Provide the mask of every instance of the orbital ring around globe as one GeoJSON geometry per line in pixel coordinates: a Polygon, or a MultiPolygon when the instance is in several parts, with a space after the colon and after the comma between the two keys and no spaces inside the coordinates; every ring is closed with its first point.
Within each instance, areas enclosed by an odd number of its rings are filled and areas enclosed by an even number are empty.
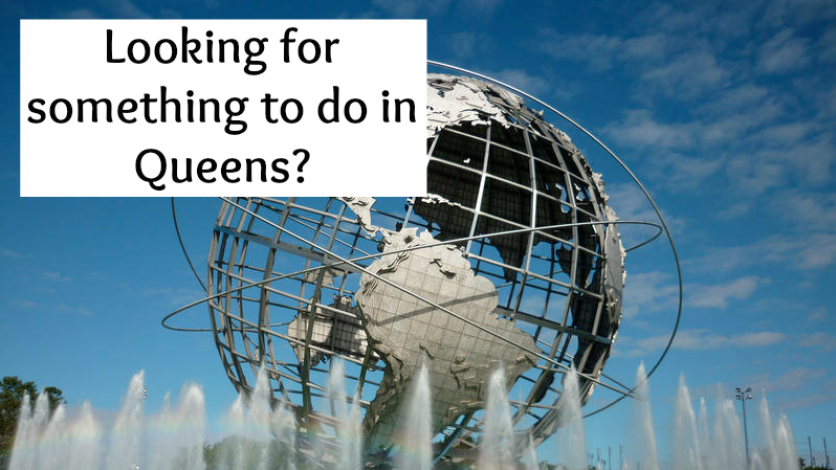
{"type": "Polygon", "coordinates": [[[671,338],[648,375],[653,373],[665,357],[676,333],[682,310],[682,277],[675,244],[658,207],[633,172],[594,135],[543,101],[492,78],[455,66],[429,61],[433,65],[471,76],[433,75],[428,76],[428,196],[407,199],[401,210],[395,201],[370,198],[224,198],[211,243],[206,285],[198,274],[182,241],[173,198],[172,213],[180,247],[207,296],[168,315],[161,321],[168,330],[212,332],[227,375],[240,393],[249,394],[259,365],[269,373],[274,399],[296,410],[298,426],[319,435],[323,426],[335,428],[333,402],[329,416],[323,390],[328,371],[317,364],[344,359],[348,387],[352,383],[366,414],[362,422],[370,450],[390,447],[400,424],[398,407],[423,357],[429,359],[433,400],[430,412],[436,427],[436,459],[479,446],[487,374],[503,368],[510,394],[521,398],[513,402],[515,430],[529,434],[537,445],[557,430],[563,387],[559,377],[576,370],[584,404],[598,384],[621,395],[587,416],[603,411],[633,393],[633,389],[603,373],[620,325],[625,253],[646,245],[665,232],[674,258],[679,282],[679,304],[671,338]],[[616,161],[642,191],[662,223],[619,220],[609,205],[603,181],[567,136],[525,105],[523,96],[547,108],[589,136],[616,161]],[[179,328],[166,323],[176,315],[205,301],[209,305],[212,328],[179,328]],[[654,225],[657,234],[625,250],[618,225],[654,225]],[[254,287],[258,295],[245,296],[254,287]]]}
{"type": "MultiPolygon", "coordinates": [[[[349,259],[340,260],[330,264],[326,264],[243,284],[237,287],[196,300],[166,315],[161,322],[164,327],[172,331],[187,332],[212,332],[212,329],[203,329],[176,327],[168,324],[168,320],[200,304],[213,301],[220,297],[255,287],[260,287],[286,278],[315,273],[318,271],[348,265],[362,269],[356,263],[362,261],[383,257],[385,253],[376,253],[349,259]]],[[[564,224],[506,231],[460,238],[424,245],[412,246],[389,251],[385,254],[396,254],[450,244],[476,240],[488,237],[500,237],[530,232],[536,230],[545,230],[596,225],[639,225],[650,226],[658,229],[657,233],[645,240],[624,250],[628,252],[640,248],[656,239],[661,234],[663,229],[660,224],[644,221],[619,221],[584,222],[573,224],[564,224]]],[[[587,375],[586,379],[619,393],[623,397],[632,396],[632,389],[622,386],[624,390],[618,389],[587,375]]],[[[544,356],[540,352],[528,351],[559,367],[569,369],[565,364],[558,363],[552,359],[544,356]]],[[[477,325],[473,326],[508,343],[512,341],[477,325]]],[[[243,207],[223,197],[219,199],[246,211],[243,207]]],[[[431,305],[453,316],[458,315],[441,306],[431,305]]],[[[291,342],[300,343],[300,340],[284,337],[291,342]]],[[[203,281],[197,276],[198,283],[203,287],[203,281]]],[[[277,230],[285,231],[283,227],[275,226],[277,230]]],[[[191,265],[190,258],[184,249],[185,254],[191,265]]],[[[265,223],[274,224],[268,220],[262,219],[265,223]]],[[[172,207],[174,207],[174,202],[172,197],[172,207]]],[[[255,213],[250,215],[258,217],[255,213]]],[[[177,225],[175,214],[175,225],[177,225]]],[[[253,324],[249,326],[259,326],[253,324]]]]}

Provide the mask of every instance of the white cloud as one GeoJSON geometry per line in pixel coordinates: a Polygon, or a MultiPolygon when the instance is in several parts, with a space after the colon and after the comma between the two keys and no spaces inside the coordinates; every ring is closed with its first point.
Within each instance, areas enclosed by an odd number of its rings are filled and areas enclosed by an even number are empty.
{"type": "MultiPolygon", "coordinates": [[[[679,289],[673,275],[659,271],[651,271],[643,273],[629,273],[625,287],[624,314],[627,318],[635,317],[643,313],[652,313],[662,311],[672,311],[677,308],[679,289]]],[[[759,286],[770,281],[757,276],[745,276],[740,278],[721,283],[710,285],[703,285],[690,283],[684,286],[684,291],[686,295],[685,303],[691,307],[708,308],[726,308],[732,300],[745,300],[750,298],[759,286]]]]}
{"type": "Polygon", "coordinates": [[[721,89],[728,83],[731,75],[726,66],[719,64],[714,52],[704,47],[702,50],[689,51],[673,57],[661,65],[647,69],[642,74],[643,80],[653,85],[671,98],[680,99],[688,99],[704,93],[721,89]]]}
{"type": "Polygon", "coordinates": [[[788,267],[801,270],[810,270],[819,269],[832,265],[836,259],[836,233],[816,233],[802,232],[795,234],[777,234],[756,241],[750,244],[734,246],[710,248],[706,255],[689,261],[688,266],[695,271],[716,273],[747,269],[753,266],[760,266],[766,264],[780,264],[783,268],[788,267]]]}
{"type": "Polygon", "coordinates": [[[810,348],[819,348],[826,352],[831,352],[836,350],[836,336],[825,332],[816,332],[802,337],[799,342],[799,346],[810,348]]]}
{"type": "Polygon", "coordinates": [[[197,289],[187,288],[172,288],[164,287],[162,288],[145,288],[140,291],[141,295],[145,297],[149,297],[159,301],[168,307],[179,307],[185,305],[203,297],[206,294],[197,289]]]}
{"type": "Polygon", "coordinates": [[[623,146],[660,149],[671,149],[689,147],[693,144],[693,136],[694,132],[691,126],[684,124],[664,123],[656,120],[649,110],[632,110],[626,112],[624,117],[619,121],[608,124],[603,131],[615,141],[623,146]]]}
{"type": "Polygon", "coordinates": [[[761,390],[765,392],[772,392],[786,390],[795,390],[805,388],[812,382],[826,376],[828,372],[824,369],[820,368],[795,367],[777,376],[770,374],[761,374],[751,377],[749,381],[754,390],[761,390]]]}
{"type": "Polygon", "coordinates": [[[836,29],[830,28],[821,36],[816,47],[818,58],[821,62],[836,62],[836,29]]]}
{"type": "Polygon", "coordinates": [[[790,123],[783,123],[770,126],[748,136],[746,139],[760,143],[784,145],[797,143],[809,135],[815,130],[814,125],[810,122],[792,122],[790,123]]]}
{"type": "MultiPolygon", "coordinates": [[[[696,351],[712,350],[726,348],[747,348],[771,346],[788,340],[787,335],[781,332],[767,331],[752,332],[735,335],[725,335],[712,333],[704,329],[686,329],[678,332],[672,346],[673,349],[696,351]]],[[[663,349],[669,339],[670,334],[664,334],[631,341],[631,338],[623,338],[620,345],[623,349],[625,355],[634,357],[643,356],[663,349]]]]}
{"type": "MultiPolygon", "coordinates": [[[[784,410],[788,411],[796,409],[805,408],[831,402],[836,400],[836,394],[830,393],[816,393],[808,395],[799,398],[795,398],[778,402],[779,407],[784,410]]],[[[823,458],[820,453],[817,458],[823,458]]]]}
{"type": "Polygon", "coordinates": [[[130,0],[113,0],[105,3],[112,12],[119,17],[126,18],[139,19],[150,18],[150,15],[145,12],[130,0]]]}
{"type": "MultiPolygon", "coordinates": [[[[635,184],[624,183],[606,184],[606,192],[609,197],[609,201],[620,220],[625,221],[659,222],[659,219],[646,197],[635,184]]],[[[622,225],[619,229],[626,247],[634,246],[646,240],[657,232],[656,228],[622,225]]],[[[679,236],[685,230],[687,223],[684,218],[670,214],[663,210],[663,215],[668,226],[675,236],[679,236]]]]}
{"type": "Polygon", "coordinates": [[[744,215],[748,213],[752,208],[752,202],[744,202],[743,201],[739,202],[733,203],[717,214],[723,219],[730,220],[744,215]]]}
{"type": "Polygon", "coordinates": [[[760,47],[759,56],[759,60],[757,66],[760,71],[771,74],[778,73],[786,73],[803,67],[810,63],[810,59],[808,53],[808,40],[802,38],[796,37],[794,31],[789,28],[785,28],[777,33],[768,41],[760,47]]]}
{"type": "Polygon", "coordinates": [[[73,279],[73,277],[63,274],[61,272],[46,270],[39,272],[44,278],[50,281],[61,282],[71,282],[73,279]]]}
{"type": "Polygon", "coordinates": [[[829,192],[815,192],[801,193],[794,191],[781,192],[777,199],[779,209],[791,220],[795,221],[799,226],[803,226],[807,230],[832,230],[836,225],[836,194],[829,192]]]}
{"type": "Polygon", "coordinates": [[[643,220],[656,221],[658,218],[652,208],[646,197],[636,185],[627,183],[615,183],[613,184],[606,184],[605,188],[606,192],[609,197],[609,203],[614,209],[621,220],[643,220]]]}
{"type": "Polygon", "coordinates": [[[686,290],[688,293],[687,302],[688,306],[710,308],[726,308],[731,300],[744,300],[749,298],[754,292],[759,285],[770,282],[769,280],[755,276],[746,276],[735,280],[715,285],[689,285],[686,290]]]}
{"type": "MultiPolygon", "coordinates": [[[[770,142],[754,138],[750,139],[730,156],[727,168],[728,177],[743,191],[758,195],[772,188],[797,186],[801,183],[803,191],[808,185],[817,186],[824,186],[832,181],[832,169],[836,160],[836,150],[831,134],[822,134],[816,137],[805,138],[787,142],[770,142]]],[[[773,131],[778,134],[787,133],[779,126],[764,128],[762,135],[773,131]]]]}
{"type": "Polygon", "coordinates": [[[735,112],[746,111],[751,111],[753,106],[760,105],[770,94],[768,88],[752,83],[743,83],[724,90],[713,99],[701,104],[698,108],[702,114],[716,115],[718,114],[729,115],[735,112]]]}
{"type": "Polygon", "coordinates": [[[65,18],[70,19],[97,19],[101,17],[94,11],[90,9],[86,8],[81,8],[70,11],[64,15],[65,18]]]}
{"type": "Polygon", "coordinates": [[[0,248],[0,256],[7,258],[14,259],[20,259],[25,257],[22,253],[3,247],[4,248],[0,248]]]}
{"type": "Polygon", "coordinates": [[[521,69],[504,69],[497,72],[486,73],[486,75],[491,76],[514,87],[536,96],[552,92],[552,89],[549,82],[542,78],[531,74],[521,69]]]}
{"type": "Polygon", "coordinates": [[[473,55],[480,41],[484,40],[483,35],[472,31],[462,31],[451,34],[447,38],[445,50],[452,54],[456,58],[460,59],[469,57],[473,55]]]}
{"type": "Polygon", "coordinates": [[[642,313],[650,313],[675,309],[678,302],[678,286],[669,274],[657,271],[642,273],[628,274],[627,283],[625,287],[624,314],[627,318],[635,317],[642,313]]]}
{"type": "Polygon", "coordinates": [[[447,9],[451,0],[373,0],[373,4],[380,9],[392,16],[402,18],[413,18],[420,12],[426,12],[433,15],[441,12],[447,9]]]}
{"type": "MultiPolygon", "coordinates": [[[[747,28],[756,26],[766,10],[773,19],[798,10],[815,17],[833,9],[820,2],[768,0],[769,5],[730,5],[719,2],[705,2],[686,11],[673,6],[656,4],[636,13],[644,30],[655,33],[633,37],[615,34],[589,34],[563,35],[548,31],[538,47],[554,58],[581,61],[602,71],[620,65],[619,73],[629,72],[634,65],[638,75],[631,85],[644,109],[633,109],[604,127],[604,133],[618,145],[640,155],[652,154],[641,163],[652,169],[651,175],[670,191],[692,190],[709,181],[726,186],[736,199],[735,215],[746,212],[756,198],[770,190],[809,184],[823,187],[831,182],[836,151],[830,118],[836,117],[836,89],[830,81],[779,83],[754,77],[754,71],[775,73],[796,69],[812,62],[812,40],[803,36],[786,20],[781,27],[759,25],[746,35],[747,28]],[[678,113],[666,114],[672,98],[689,104],[678,113]]],[[[828,32],[817,38],[823,61],[836,56],[836,32],[828,32]]]]}
{"type": "Polygon", "coordinates": [[[823,308],[817,308],[810,313],[806,318],[806,322],[819,322],[826,321],[828,318],[827,309],[823,308]]]}
{"type": "Polygon", "coordinates": [[[56,307],[56,310],[63,312],[67,312],[71,313],[78,314],[89,317],[93,317],[94,315],[92,311],[86,307],[72,306],[64,304],[61,304],[56,307]]]}
{"type": "Polygon", "coordinates": [[[662,34],[653,34],[626,38],[617,36],[586,34],[558,34],[550,29],[541,33],[540,47],[543,52],[558,60],[570,60],[583,62],[598,70],[607,70],[617,63],[655,61],[659,61],[664,58],[666,45],[666,36],[662,34]]]}
{"type": "Polygon", "coordinates": [[[788,24],[801,26],[811,22],[836,18],[836,4],[831,0],[773,0],[766,2],[767,8],[763,16],[766,23],[775,26],[786,25],[788,24]]]}
{"type": "Polygon", "coordinates": [[[758,2],[731,2],[706,0],[689,4],[687,8],[677,8],[674,3],[653,2],[645,9],[637,13],[637,18],[646,30],[663,31],[677,35],[695,35],[701,37],[714,37],[724,40],[731,38],[749,36],[752,25],[752,19],[762,7],[758,2]]]}
{"type": "Polygon", "coordinates": [[[649,168],[648,174],[662,186],[673,193],[688,192],[701,189],[706,180],[721,172],[725,164],[723,156],[707,153],[699,157],[690,157],[677,152],[659,152],[656,158],[651,159],[647,164],[649,168]]]}
{"type": "Polygon", "coordinates": [[[458,5],[459,9],[466,13],[472,14],[474,13],[487,16],[494,13],[502,3],[502,0],[460,0],[458,5]]]}

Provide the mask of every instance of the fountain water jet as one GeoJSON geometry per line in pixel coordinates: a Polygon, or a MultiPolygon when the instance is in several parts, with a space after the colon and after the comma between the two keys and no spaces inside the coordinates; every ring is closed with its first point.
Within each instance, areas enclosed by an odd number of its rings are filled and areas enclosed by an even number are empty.
{"type": "MultiPolygon", "coordinates": [[[[220,461],[226,465],[226,468],[233,470],[242,470],[244,465],[244,456],[243,441],[240,439],[236,439],[231,446],[225,446],[221,448],[220,461]]],[[[245,427],[244,422],[244,402],[243,398],[240,394],[233,403],[227,413],[226,421],[232,434],[238,436],[243,436],[245,427]]]]}
{"type": "MultiPolygon", "coordinates": [[[[33,408],[29,394],[24,396],[9,470],[127,470],[139,468],[158,470],[206,470],[203,458],[205,417],[203,392],[197,385],[185,385],[175,408],[167,397],[159,415],[145,421],[142,414],[144,396],[143,375],[141,371],[134,376],[108,439],[104,439],[89,403],[84,403],[76,419],[70,419],[65,408],[59,404],[51,413],[48,395],[38,396],[33,408]]],[[[704,399],[699,400],[699,421],[695,416],[689,391],[682,376],[676,401],[672,470],[799,470],[797,453],[790,425],[785,415],[773,420],[765,397],[757,408],[760,437],[749,464],[745,460],[741,425],[732,400],[718,399],[710,416],[704,399]]],[[[240,395],[231,407],[228,420],[236,437],[220,449],[212,470],[248,470],[274,468],[294,470],[300,451],[297,447],[296,417],[283,405],[272,409],[266,370],[261,370],[250,396],[240,395]]],[[[537,469],[538,463],[531,435],[522,436],[517,443],[503,374],[499,372],[490,377],[483,435],[478,468],[482,470],[514,468],[537,469]]],[[[429,421],[431,401],[428,369],[422,368],[415,376],[402,418],[408,425],[400,455],[416,458],[395,461],[397,470],[431,470],[432,433],[429,421]]],[[[359,394],[354,394],[349,407],[342,364],[334,363],[328,394],[335,406],[334,412],[342,424],[336,431],[341,454],[336,458],[338,470],[359,470],[362,466],[359,394]]],[[[587,467],[576,374],[571,370],[564,378],[564,392],[558,402],[562,427],[557,436],[563,468],[578,469],[587,467]]],[[[642,454],[632,461],[625,460],[623,469],[639,466],[645,470],[659,469],[654,450],[656,438],[652,431],[648,384],[642,367],[638,369],[635,408],[639,432],[630,431],[641,438],[642,454]]]]}
{"type": "Polygon", "coordinates": [[[798,470],[799,465],[795,443],[789,423],[785,415],[781,414],[777,425],[773,431],[771,414],[765,395],[758,406],[758,416],[761,427],[761,435],[762,447],[753,453],[752,464],[752,470],[781,470],[785,469],[798,470]]]}
{"type": "Polygon", "coordinates": [[[564,466],[570,469],[587,469],[587,459],[585,434],[582,417],[581,402],[577,374],[573,366],[563,379],[563,392],[558,402],[560,413],[561,428],[556,432],[557,446],[557,457],[564,466]]]}
{"type": "Polygon", "coordinates": [[[715,445],[710,449],[703,449],[709,458],[707,461],[715,465],[707,465],[708,468],[745,468],[747,464],[746,459],[742,425],[736,411],[733,400],[723,398],[715,406],[714,434],[713,439],[715,445]]]}
{"type": "Polygon", "coordinates": [[[539,470],[540,468],[539,461],[536,453],[536,449],[534,443],[532,435],[529,432],[524,462],[524,470],[539,470]]]}
{"type": "Polygon", "coordinates": [[[139,450],[140,432],[143,420],[143,408],[145,392],[144,383],[144,372],[141,371],[132,377],[124,403],[117,417],[111,437],[105,463],[105,469],[134,469],[139,467],[140,448],[139,450]]]}
{"type": "Polygon", "coordinates": [[[31,404],[29,396],[25,394],[18,424],[15,443],[10,464],[10,470],[35,470],[36,461],[38,457],[37,448],[40,436],[49,419],[49,402],[46,394],[40,394],[36,400],[34,412],[31,411],[31,404]]]}
{"type": "Polygon", "coordinates": [[[417,374],[410,391],[403,419],[407,420],[406,425],[401,428],[398,443],[399,448],[394,468],[398,470],[431,470],[433,465],[432,441],[433,437],[431,418],[431,402],[428,366],[424,363],[417,374]]]}
{"type": "Polygon", "coordinates": [[[281,462],[279,462],[284,470],[296,470],[296,462],[295,455],[297,443],[296,437],[297,433],[296,422],[292,413],[287,410],[286,406],[282,403],[277,410],[274,411],[273,428],[273,433],[277,442],[285,451],[281,457],[281,462]]]}
{"type": "MultiPolygon", "coordinates": [[[[698,441],[701,449],[706,453],[711,447],[711,439],[710,422],[708,412],[708,410],[705,399],[701,396],[700,401],[700,408],[698,420],[698,441]]],[[[705,458],[704,454],[701,458],[705,458]]]]}
{"type": "Polygon", "coordinates": [[[704,399],[700,399],[700,411],[699,428],[696,427],[690,394],[683,376],[680,381],[677,397],[674,424],[673,470],[748,470],[799,470],[797,453],[788,420],[783,414],[773,432],[772,422],[768,405],[764,397],[759,407],[761,446],[753,451],[751,462],[746,461],[742,426],[733,402],[725,398],[718,399],[714,408],[713,423],[709,423],[707,407],[704,399]]]}
{"type": "Polygon", "coordinates": [[[635,392],[636,397],[633,403],[635,420],[638,425],[638,432],[635,438],[638,450],[637,462],[640,462],[641,468],[647,470],[659,470],[658,453],[655,432],[654,432],[649,393],[649,386],[643,361],[637,370],[637,374],[635,392]]]}
{"type": "Polygon", "coordinates": [[[198,385],[186,385],[181,391],[180,400],[176,409],[171,410],[170,395],[166,393],[162,410],[157,418],[152,421],[150,437],[151,443],[150,468],[156,470],[203,470],[205,466],[203,455],[205,408],[203,392],[198,385]]]}
{"type": "Polygon", "coordinates": [[[53,412],[52,417],[48,422],[41,438],[41,445],[39,446],[38,465],[39,468],[62,468],[67,461],[68,455],[68,448],[65,439],[66,414],[65,405],[62,403],[57,406],[53,412]]]}
{"type": "Polygon", "coordinates": [[[95,469],[99,467],[101,451],[101,430],[99,425],[93,415],[92,407],[89,402],[84,402],[82,406],[80,414],[76,421],[69,425],[67,430],[68,436],[69,457],[67,470],[86,470],[95,469]]]}
{"type": "Polygon", "coordinates": [[[333,358],[327,388],[327,395],[332,407],[332,412],[339,423],[336,431],[339,445],[339,450],[335,467],[339,470],[359,470],[362,466],[362,436],[359,397],[355,393],[349,410],[348,397],[345,391],[345,383],[344,364],[341,358],[333,358]]]}
{"type": "Polygon", "coordinates": [[[248,412],[246,413],[244,435],[252,441],[255,447],[254,451],[257,455],[256,470],[267,470],[270,463],[272,434],[271,429],[271,414],[272,410],[271,401],[272,393],[266,368],[262,365],[257,374],[256,385],[249,397],[248,406],[248,412]]]}
{"type": "Polygon", "coordinates": [[[515,467],[513,423],[511,417],[510,408],[507,397],[507,391],[503,369],[499,368],[489,377],[484,429],[478,463],[479,470],[504,470],[515,467]]]}
{"type": "Polygon", "coordinates": [[[702,454],[697,429],[696,418],[692,407],[690,393],[685,381],[685,377],[681,374],[677,395],[674,415],[673,446],[673,455],[675,470],[703,470],[702,461],[702,454]]]}

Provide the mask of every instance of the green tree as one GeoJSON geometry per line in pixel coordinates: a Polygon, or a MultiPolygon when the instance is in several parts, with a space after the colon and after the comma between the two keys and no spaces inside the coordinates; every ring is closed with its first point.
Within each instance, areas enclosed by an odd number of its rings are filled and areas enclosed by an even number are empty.
{"type": "MultiPolygon", "coordinates": [[[[28,394],[30,398],[30,402],[33,407],[38,394],[38,389],[34,382],[24,382],[15,376],[5,376],[0,383],[0,464],[7,460],[13,444],[19,416],[24,396],[28,394]]],[[[50,386],[43,389],[49,400],[51,411],[60,404],[65,402],[61,390],[50,386]]]]}
{"type": "Polygon", "coordinates": [[[799,467],[803,470],[830,470],[826,467],[817,465],[815,466],[808,466],[803,458],[799,457],[799,467]]]}

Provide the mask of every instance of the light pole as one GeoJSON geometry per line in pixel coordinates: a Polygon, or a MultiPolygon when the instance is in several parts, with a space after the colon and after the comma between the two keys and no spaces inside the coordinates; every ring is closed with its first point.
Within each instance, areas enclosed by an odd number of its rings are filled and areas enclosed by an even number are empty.
{"type": "Polygon", "coordinates": [[[742,405],[744,425],[745,446],[746,450],[746,454],[747,462],[750,462],[749,454],[748,437],[747,420],[745,404],[746,400],[752,400],[751,390],[752,391],[751,387],[744,387],[746,388],[736,387],[736,399],[741,401],[742,405]]]}

